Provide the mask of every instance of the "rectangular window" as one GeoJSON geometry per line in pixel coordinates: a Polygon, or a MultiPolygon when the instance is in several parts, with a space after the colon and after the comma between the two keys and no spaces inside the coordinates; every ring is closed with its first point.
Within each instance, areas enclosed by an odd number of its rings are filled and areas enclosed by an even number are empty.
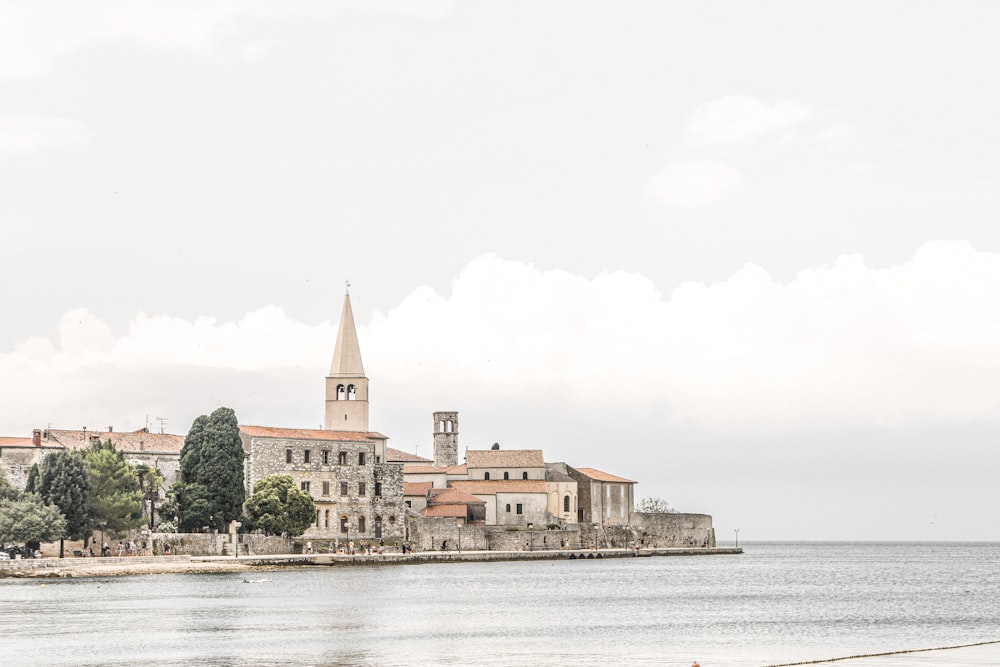
{"type": "Polygon", "coordinates": [[[346,516],[342,516],[340,519],[340,532],[346,534],[348,531],[348,526],[347,522],[348,520],[346,516]]]}
{"type": "Polygon", "coordinates": [[[347,452],[342,451],[338,453],[338,464],[341,465],[347,465],[347,452]]]}
{"type": "Polygon", "coordinates": [[[381,482],[375,482],[374,493],[375,497],[380,497],[382,494],[382,486],[381,482]]]}
{"type": "Polygon", "coordinates": [[[348,494],[348,486],[347,482],[341,482],[340,485],[340,495],[343,496],[347,496],[348,494]]]}
{"type": "Polygon", "coordinates": [[[516,504],[516,514],[518,515],[522,515],[523,513],[523,506],[521,503],[517,503],[519,504],[516,504]]]}
{"type": "Polygon", "coordinates": [[[323,481],[322,484],[322,495],[325,496],[329,496],[330,494],[330,482],[328,481],[323,481]]]}
{"type": "Polygon", "coordinates": [[[304,454],[303,459],[304,463],[310,463],[311,457],[311,450],[306,449],[305,451],[304,449],[304,454]]]}
{"type": "Polygon", "coordinates": [[[412,508],[412,501],[410,500],[406,500],[405,503],[408,508],[412,508]]]}
{"type": "Polygon", "coordinates": [[[364,452],[360,452],[358,456],[358,464],[362,466],[366,464],[365,454],[364,452]]]}
{"type": "Polygon", "coordinates": [[[310,490],[310,481],[302,481],[300,485],[301,490],[305,492],[309,492],[310,490]]]}
{"type": "Polygon", "coordinates": [[[286,449],[285,456],[285,458],[286,464],[291,463],[292,463],[292,449],[286,449]]]}
{"type": "Polygon", "coordinates": [[[325,466],[329,464],[329,454],[330,454],[329,450],[323,450],[322,453],[322,462],[325,466]]]}
{"type": "Polygon", "coordinates": [[[358,495],[361,496],[365,496],[366,494],[366,486],[365,482],[359,482],[358,485],[358,495]]]}
{"type": "Polygon", "coordinates": [[[380,456],[376,456],[375,458],[375,462],[376,464],[381,463],[381,458],[380,456]]]}

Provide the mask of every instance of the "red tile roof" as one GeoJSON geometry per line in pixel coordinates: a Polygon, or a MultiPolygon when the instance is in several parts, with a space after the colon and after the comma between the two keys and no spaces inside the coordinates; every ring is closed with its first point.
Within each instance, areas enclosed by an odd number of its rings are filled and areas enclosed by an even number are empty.
{"type": "Polygon", "coordinates": [[[375,432],[356,432],[315,429],[303,429],[242,425],[239,428],[242,433],[250,437],[273,438],[305,440],[349,442],[362,442],[373,439],[388,439],[385,435],[375,432]]]}
{"type": "Polygon", "coordinates": [[[32,438],[30,437],[26,438],[20,437],[0,437],[0,447],[34,447],[32,438]]]}
{"type": "Polygon", "coordinates": [[[80,450],[89,448],[95,439],[104,442],[110,440],[118,451],[132,453],[163,453],[179,455],[184,443],[185,437],[181,435],[149,432],[145,428],[135,431],[94,431],[48,429],[44,432],[48,435],[50,445],[56,443],[72,450],[80,450]]]}
{"type": "Polygon", "coordinates": [[[404,482],[404,496],[426,496],[427,492],[433,487],[433,482],[404,482]]]}
{"type": "Polygon", "coordinates": [[[485,504],[485,501],[458,488],[439,489],[440,493],[432,493],[430,501],[431,505],[468,504],[485,504]]]}
{"type": "Polygon", "coordinates": [[[387,462],[405,462],[432,463],[432,460],[407,452],[393,448],[387,446],[386,451],[386,458],[387,462]]]}
{"type": "Polygon", "coordinates": [[[592,468],[574,468],[575,470],[592,479],[598,481],[625,483],[636,483],[635,481],[620,477],[592,468]]]}
{"type": "Polygon", "coordinates": [[[447,474],[452,475],[467,475],[467,464],[461,464],[460,465],[456,465],[445,468],[447,474]]]}
{"type": "Polygon", "coordinates": [[[428,517],[442,517],[463,518],[467,517],[467,505],[437,505],[435,506],[428,506],[421,511],[421,515],[428,517]]]}
{"type": "Polygon", "coordinates": [[[541,480],[457,480],[450,482],[450,486],[478,496],[487,495],[493,495],[497,493],[546,493],[546,483],[541,480]]]}

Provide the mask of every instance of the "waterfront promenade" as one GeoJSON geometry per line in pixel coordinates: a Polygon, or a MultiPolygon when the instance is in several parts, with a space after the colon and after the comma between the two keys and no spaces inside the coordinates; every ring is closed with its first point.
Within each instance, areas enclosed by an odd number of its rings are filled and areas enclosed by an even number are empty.
{"type": "Polygon", "coordinates": [[[285,554],[235,557],[227,556],[154,556],[91,558],[48,558],[6,561],[0,563],[0,578],[21,578],[28,577],[49,578],[115,576],[167,573],[203,573],[276,569],[284,567],[427,564],[431,563],[557,560],[594,560],[612,558],[729,555],[742,554],[741,548],[676,548],[672,549],[601,549],[518,551],[431,551],[411,553],[359,554],[285,554]]]}

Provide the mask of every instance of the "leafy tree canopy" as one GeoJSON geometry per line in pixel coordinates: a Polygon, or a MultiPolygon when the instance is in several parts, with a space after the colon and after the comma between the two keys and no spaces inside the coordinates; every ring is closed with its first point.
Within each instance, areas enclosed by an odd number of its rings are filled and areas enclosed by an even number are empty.
{"type": "Polygon", "coordinates": [[[39,491],[44,503],[57,506],[66,519],[65,536],[71,539],[82,539],[91,533],[90,498],[91,489],[88,471],[81,454],[77,452],[61,451],[49,455],[44,459],[40,475],[39,491]]]}
{"type": "Polygon", "coordinates": [[[60,539],[66,534],[66,520],[58,508],[50,504],[45,504],[37,494],[27,492],[20,500],[0,500],[0,546],[9,543],[48,542],[60,539]]]}
{"type": "Polygon", "coordinates": [[[84,457],[91,484],[90,504],[89,511],[93,525],[114,532],[122,532],[139,526],[142,518],[142,495],[135,469],[126,461],[123,453],[116,450],[112,442],[108,440],[104,442],[96,442],[85,452],[84,457]]]}
{"type": "Polygon", "coordinates": [[[644,497],[636,504],[635,511],[643,513],[677,513],[676,509],[671,508],[665,499],[658,497],[644,497]]]}
{"type": "Polygon", "coordinates": [[[202,415],[195,420],[186,438],[181,454],[181,480],[185,485],[184,492],[176,494],[181,525],[185,527],[193,527],[194,516],[208,518],[199,524],[224,529],[225,524],[240,517],[245,496],[244,485],[244,454],[236,416],[231,408],[219,408],[207,416],[202,415]]]}
{"type": "Polygon", "coordinates": [[[280,535],[284,534],[293,537],[303,534],[315,521],[315,505],[311,495],[298,489],[291,477],[284,475],[272,475],[259,480],[254,486],[253,493],[246,503],[246,515],[254,528],[261,529],[270,534],[280,535]]]}

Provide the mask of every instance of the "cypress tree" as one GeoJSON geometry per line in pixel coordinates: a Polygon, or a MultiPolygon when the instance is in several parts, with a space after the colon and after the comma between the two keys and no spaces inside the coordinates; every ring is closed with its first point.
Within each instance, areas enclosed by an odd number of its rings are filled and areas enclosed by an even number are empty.
{"type": "Polygon", "coordinates": [[[236,415],[231,408],[219,408],[207,416],[203,415],[195,420],[186,438],[181,454],[181,481],[175,490],[181,527],[185,530],[195,530],[205,525],[223,530],[227,522],[240,518],[245,497],[244,476],[244,454],[236,415]]]}

